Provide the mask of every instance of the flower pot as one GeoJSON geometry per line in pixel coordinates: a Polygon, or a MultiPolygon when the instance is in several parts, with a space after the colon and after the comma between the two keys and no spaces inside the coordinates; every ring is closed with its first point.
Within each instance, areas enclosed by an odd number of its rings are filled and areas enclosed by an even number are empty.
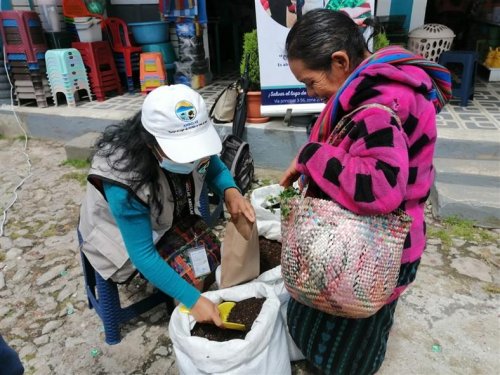
{"type": "Polygon", "coordinates": [[[268,117],[262,117],[260,109],[261,101],[261,91],[249,91],[247,94],[247,119],[246,119],[248,123],[264,123],[269,121],[271,119],[268,117]]]}

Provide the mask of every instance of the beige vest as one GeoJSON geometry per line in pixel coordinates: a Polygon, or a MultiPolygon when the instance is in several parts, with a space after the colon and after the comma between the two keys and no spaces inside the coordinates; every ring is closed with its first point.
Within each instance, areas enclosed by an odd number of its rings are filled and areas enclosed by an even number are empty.
{"type": "MultiPolygon", "coordinates": [[[[115,183],[130,190],[133,196],[150,209],[150,217],[153,230],[158,235],[153,238],[158,240],[172,225],[174,210],[173,196],[166,176],[158,165],[153,166],[159,169],[158,195],[163,207],[161,215],[151,201],[150,186],[143,186],[139,191],[133,192],[129,187],[130,173],[119,172],[110,168],[106,160],[100,157],[95,156],[89,173],[86,193],[81,207],[79,229],[83,239],[82,250],[93,267],[105,279],[111,278],[114,282],[124,282],[132,276],[135,269],[128,256],[120,231],[115,222],[103,194],[102,184],[103,180],[115,183]]],[[[195,211],[199,216],[199,198],[205,176],[194,170],[193,174],[194,184],[195,211]]],[[[144,233],[145,236],[153,236],[153,233],[144,233]]]]}

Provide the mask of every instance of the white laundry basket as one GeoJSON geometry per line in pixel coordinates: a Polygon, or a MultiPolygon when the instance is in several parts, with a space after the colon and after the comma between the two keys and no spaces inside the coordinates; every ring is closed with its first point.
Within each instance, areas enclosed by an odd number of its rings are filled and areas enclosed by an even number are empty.
{"type": "Polygon", "coordinates": [[[442,52],[450,50],[455,36],[452,30],[446,26],[439,24],[426,24],[410,32],[408,40],[408,49],[413,52],[420,55],[429,60],[437,62],[442,52]]]}

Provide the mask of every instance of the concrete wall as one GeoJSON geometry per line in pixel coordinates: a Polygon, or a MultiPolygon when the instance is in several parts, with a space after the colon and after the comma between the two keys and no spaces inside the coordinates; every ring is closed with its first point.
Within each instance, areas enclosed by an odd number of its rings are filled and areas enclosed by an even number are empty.
{"type": "MultiPolygon", "coordinates": [[[[281,119],[264,125],[247,125],[243,138],[250,144],[256,167],[280,170],[287,168],[290,162],[307,139],[305,127],[284,126],[281,119]]],[[[100,132],[108,125],[118,123],[117,119],[103,119],[83,117],[70,117],[55,115],[47,115],[35,113],[17,113],[22,125],[26,130],[30,137],[59,140],[66,143],[87,133],[100,132]]],[[[12,112],[0,110],[0,134],[9,137],[15,137],[23,134],[12,112]]],[[[216,128],[222,138],[231,132],[231,124],[217,124],[216,128]]],[[[91,145],[81,145],[86,147],[91,145]]]]}

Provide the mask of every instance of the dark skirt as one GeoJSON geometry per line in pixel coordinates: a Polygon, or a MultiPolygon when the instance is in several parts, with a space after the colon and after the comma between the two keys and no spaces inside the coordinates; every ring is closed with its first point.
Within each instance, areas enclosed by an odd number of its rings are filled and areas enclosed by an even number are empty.
{"type": "Polygon", "coordinates": [[[350,374],[357,375],[374,374],[380,367],[384,359],[389,333],[393,323],[397,300],[385,306],[374,315],[364,319],[349,319],[334,316],[304,305],[291,298],[288,305],[287,320],[290,333],[293,339],[308,361],[315,367],[325,374],[345,375],[350,374]]]}

